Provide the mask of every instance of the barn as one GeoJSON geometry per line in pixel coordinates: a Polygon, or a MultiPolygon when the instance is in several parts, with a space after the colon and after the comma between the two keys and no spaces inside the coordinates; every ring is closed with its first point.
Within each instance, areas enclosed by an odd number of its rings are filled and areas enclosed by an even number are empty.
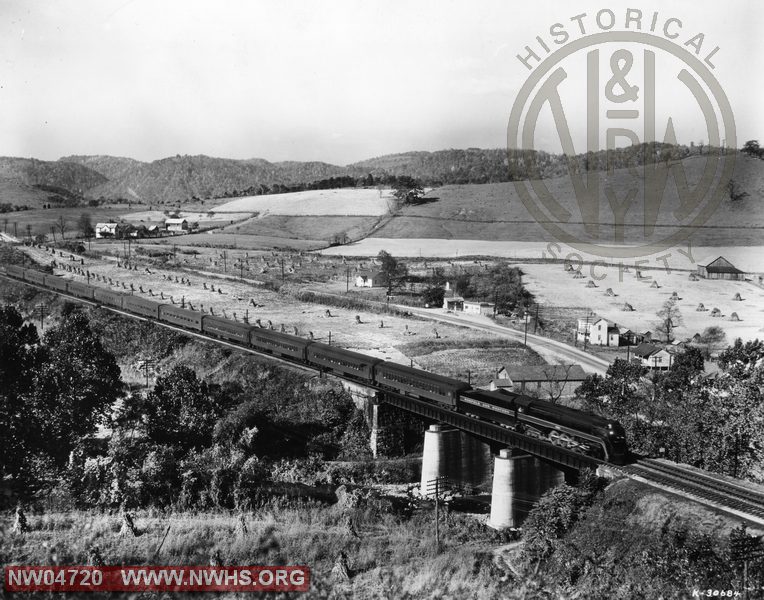
{"type": "Polygon", "coordinates": [[[188,223],[186,219],[180,218],[168,218],[165,222],[165,227],[166,231],[174,234],[177,233],[183,233],[188,231],[188,223]]]}
{"type": "Polygon", "coordinates": [[[737,268],[728,260],[721,255],[715,259],[698,264],[697,270],[698,276],[708,279],[745,280],[745,273],[737,268]]]}

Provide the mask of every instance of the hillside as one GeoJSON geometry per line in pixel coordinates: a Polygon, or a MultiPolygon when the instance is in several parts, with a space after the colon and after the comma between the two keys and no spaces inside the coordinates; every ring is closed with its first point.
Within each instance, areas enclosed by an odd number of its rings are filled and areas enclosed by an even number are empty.
{"type": "MultiPolygon", "coordinates": [[[[374,238],[420,238],[534,241],[555,239],[530,214],[518,195],[513,182],[478,185],[447,185],[431,191],[425,196],[432,201],[406,207],[386,224],[375,231],[374,238]]],[[[693,233],[693,245],[759,245],[764,230],[764,161],[739,154],[735,169],[734,179],[749,196],[733,202],[725,197],[713,217],[693,233]]],[[[632,187],[638,189],[637,199],[642,197],[644,180],[632,176],[626,169],[619,169],[608,175],[600,192],[600,242],[614,242],[613,214],[604,192],[605,185],[610,185],[621,195],[632,187]]],[[[554,196],[571,214],[571,228],[580,239],[587,239],[569,176],[548,179],[544,182],[554,196]]],[[[676,189],[669,179],[664,199],[665,205],[659,216],[656,231],[659,236],[675,227],[674,210],[679,203],[676,189]]],[[[641,203],[635,201],[635,207],[626,214],[623,240],[627,243],[643,243],[641,203]]],[[[682,160],[690,185],[699,180],[705,163],[703,158],[693,156],[682,160]]]]}
{"type": "Polygon", "coordinates": [[[433,152],[410,152],[371,158],[348,166],[364,173],[371,173],[376,177],[384,175],[410,176],[429,184],[487,183],[508,181],[510,177],[509,160],[507,149],[483,149],[471,148],[466,150],[452,149],[433,152]]]}
{"type": "Polygon", "coordinates": [[[82,155],[74,155],[60,158],[58,162],[74,163],[82,165],[99,173],[109,180],[115,180],[125,176],[130,170],[142,164],[140,161],[131,158],[123,157],[116,157],[105,155],[96,155],[92,156],[82,155]]]}
{"type": "Polygon", "coordinates": [[[321,179],[345,174],[345,168],[318,162],[297,162],[271,163],[261,159],[239,160],[216,158],[199,155],[195,156],[175,156],[147,163],[136,163],[102,184],[88,191],[90,196],[113,198],[119,197],[136,199],[149,203],[161,203],[183,201],[193,197],[203,199],[236,196],[242,191],[263,185],[270,186],[274,184],[286,185],[310,182],[321,179]]]}
{"type": "MultiPolygon", "coordinates": [[[[48,197],[30,191],[31,186],[42,185],[67,191],[72,195],[95,199],[143,201],[148,204],[172,204],[185,201],[285,192],[300,191],[299,186],[321,183],[320,188],[351,186],[371,174],[375,184],[391,185],[394,177],[411,176],[428,186],[498,184],[531,178],[550,180],[563,179],[568,171],[568,159],[564,156],[532,151],[509,154],[506,149],[486,149],[470,148],[425,152],[408,152],[378,157],[343,166],[320,162],[272,162],[262,159],[239,160],[204,156],[177,155],[150,162],[143,162],[125,157],[73,155],[52,162],[20,158],[0,158],[0,203],[38,207],[48,197]],[[325,181],[345,177],[345,182],[325,181]]],[[[700,159],[697,147],[656,145],[653,149],[645,145],[615,150],[609,160],[616,169],[616,180],[623,178],[618,169],[631,161],[639,161],[646,152],[653,151],[662,158],[669,155],[691,162],[700,159]]],[[[580,168],[601,171],[608,166],[604,151],[576,158],[580,168]]],[[[570,188],[569,180],[561,189],[570,188]]],[[[615,183],[628,185],[626,180],[615,183]]]]}
{"type": "MultiPolygon", "coordinates": [[[[106,177],[100,173],[80,164],[54,161],[42,161],[33,159],[10,157],[0,157],[0,182],[6,185],[11,184],[8,190],[28,188],[34,186],[46,186],[50,188],[58,188],[79,195],[106,181],[106,177]]],[[[0,202],[9,202],[17,204],[13,196],[0,198],[0,202]]]]}

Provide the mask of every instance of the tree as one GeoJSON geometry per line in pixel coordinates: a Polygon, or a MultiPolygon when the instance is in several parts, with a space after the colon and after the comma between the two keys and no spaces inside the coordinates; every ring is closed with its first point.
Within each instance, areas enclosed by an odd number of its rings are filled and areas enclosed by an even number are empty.
{"type": "Polygon", "coordinates": [[[697,348],[689,347],[683,352],[677,354],[672,363],[671,368],[659,381],[663,389],[664,393],[687,390],[698,375],[704,373],[704,359],[701,351],[697,348]]]}
{"type": "Polygon", "coordinates": [[[405,282],[408,276],[408,269],[404,262],[399,261],[384,250],[381,250],[376,258],[380,263],[380,272],[383,282],[387,288],[387,296],[392,295],[393,290],[400,288],[405,282]]]}
{"type": "Polygon", "coordinates": [[[730,179],[727,183],[727,189],[729,197],[731,201],[737,201],[749,196],[749,194],[741,189],[740,185],[733,179],[730,179]]]}
{"type": "Polygon", "coordinates": [[[761,158],[762,154],[762,150],[760,147],[758,140],[748,140],[740,151],[750,156],[757,157],[761,158]]]}
{"type": "Polygon", "coordinates": [[[424,191],[420,183],[411,177],[407,176],[402,176],[397,178],[397,179],[393,186],[393,194],[400,205],[411,204],[415,203],[424,195],[424,191]]]}
{"type": "Polygon", "coordinates": [[[744,343],[738,337],[732,346],[729,347],[719,355],[718,362],[719,366],[724,370],[729,371],[740,377],[750,374],[756,366],[764,357],[764,343],[758,339],[744,343]]]}
{"type": "Polygon", "coordinates": [[[35,416],[27,399],[34,382],[34,373],[40,362],[39,340],[35,326],[25,322],[20,313],[14,307],[2,307],[0,311],[0,429],[3,441],[0,445],[0,480],[5,474],[18,475],[30,457],[30,453],[39,441],[35,416]]]}
{"type": "Polygon", "coordinates": [[[489,270],[486,277],[481,277],[476,285],[478,294],[490,301],[494,301],[496,305],[496,312],[500,314],[510,314],[520,309],[525,310],[533,303],[533,296],[523,285],[522,280],[523,272],[520,268],[501,263],[489,270]]]}
{"type": "Polygon", "coordinates": [[[438,307],[443,306],[443,302],[445,295],[445,290],[443,287],[435,286],[428,286],[422,293],[422,300],[426,306],[433,307],[438,307]]]}
{"type": "Polygon", "coordinates": [[[90,238],[94,235],[95,231],[92,225],[90,213],[82,213],[79,218],[78,223],[78,227],[83,237],[90,238]]]}
{"type": "Polygon", "coordinates": [[[222,414],[225,406],[206,382],[198,379],[194,371],[186,366],[177,366],[166,375],[158,378],[153,390],[146,397],[143,407],[146,432],[149,438],[156,443],[176,446],[185,450],[206,447],[211,444],[215,423],[222,414]]]}
{"type": "Polygon", "coordinates": [[[64,240],[65,236],[66,221],[65,220],[63,215],[64,214],[60,215],[58,221],[56,222],[56,226],[57,226],[61,234],[61,239],[64,240]]]}
{"type": "Polygon", "coordinates": [[[79,309],[64,315],[58,326],[48,331],[44,336],[45,352],[41,367],[37,370],[34,393],[35,412],[45,436],[43,448],[59,465],[66,460],[70,451],[81,437],[95,433],[97,425],[104,422],[113,404],[122,394],[123,386],[120,370],[113,355],[106,350],[100,339],[91,328],[87,318],[79,309]]]}
{"type": "Polygon", "coordinates": [[[706,355],[709,356],[717,351],[726,339],[726,333],[720,326],[708,326],[700,335],[700,343],[706,345],[706,355]]]}
{"type": "Polygon", "coordinates": [[[682,325],[682,318],[681,313],[674,298],[671,298],[666,301],[661,309],[656,313],[660,320],[656,326],[657,331],[665,337],[667,344],[673,340],[672,335],[674,329],[682,325]]]}

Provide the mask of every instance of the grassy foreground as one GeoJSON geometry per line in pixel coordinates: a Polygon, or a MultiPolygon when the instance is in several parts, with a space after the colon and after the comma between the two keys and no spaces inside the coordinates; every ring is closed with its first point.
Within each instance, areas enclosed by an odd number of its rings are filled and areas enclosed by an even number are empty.
{"type": "MultiPolygon", "coordinates": [[[[293,595],[302,598],[404,598],[408,597],[493,598],[505,595],[508,583],[497,569],[492,552],[502,538],[469,515],[441,514],[441,553],[435,553],[432,510],[418,511],[406,519],[371,508],[345,509],[308,504],[286,507],[272,501],[259,510],[249,513],[181,513],[163,514],[153,511],[136,512],[133,519],[141,535],[120,534],[121,520],[120,515],[89,512],[75,512],[28,515],[30,530],[26,535],[11,533],[12,514],[3,515],[0,531],[0,564],[87,564],[93,547],[97,545],[105,565],[209,565],[212,559],[223,565],[308,565],[312,570],[311,593],[293,595]],[[347,555],[351,579],[345,582],[331,573],[340,551],[347,555]],[[247,532],[240,527],[240,516],[245,520],[247,532]],[[169,531],[161,549],[157,551],[169,525],[169,531]]],[[[161,597],[157,594],[142,594],[133,597],[161,597]]],[[[166,594],[176,599],[179,594],[166,594]]]]}

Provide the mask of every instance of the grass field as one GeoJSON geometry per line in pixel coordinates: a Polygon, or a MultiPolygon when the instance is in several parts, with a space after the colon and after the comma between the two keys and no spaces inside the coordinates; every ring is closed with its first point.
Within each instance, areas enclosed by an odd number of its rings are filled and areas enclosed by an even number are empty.
{"type": "Polygon", "coordinates": [[[263,215],[302,216],[314,215],[319,216],[379,216],[389,212],[389,203],[392,197],[390,190],[343,188],[342,189],[318,190],[238,198],[218,205],[213,210],[218,213],[235,212],[256,212],[263,215]]]}
{"type": "Polygon", "coordinates": [[[461,340],[430,340],[422,342],[412,342],[400,345],[396,348],[402,353],[412,358],[415,366],[447,376],[469,381],[476,386],[487,386],[496,376],[497,370],[506,365],[542,365],[546,363],[536,352],[517,343],[493,338],[461,340]]]}
{"type": "Polygon", "coordinates": [[[322,240],[324,246],[328,245],[335,237],[344,235],[348,239],[361,239],[370,233],[381,217],[369,216],[288,216],[266,215],[251,218],[243,222],[226,226],[221,232],[225,234],[280,238],[284,240],[284,245],[293,244],[292,240],[322,240]]]}
{"type": "MultiPolygon", "coordinates": [[[[423,238],[534,241],[555,239],[530,214],[518,195],[513,183],[477,185],[451,185],[433,190],[425,196],[433,202],[406,207],[373,235],[388,238],[423,238]]],[[[735,202],[725,198],[714,216],[693,234],[693,244],[698,245],[758,245],[764,236],[764,162],[741,155],[737,159],[734,179],[749,196],[735,202]]],[[[640,227],[643,217],[640,208],[644,181],[621,169],[606,176],[600,191],[599,208],[600,237],[592,240],[585,232],[570,178],[564,177],[544,181],[555,199],[570,211],[571,229],[580,240],[602,243],[614,242],[613,213],[603,191],[609,185],[621,195],[631,188],[638,190],[637,199],[625,217],[624,243],[643,244],[645,239],[640,227]]],[[[656,235],[663,236],[677,225],[674,212],[679,202],[676,189],[669,179],[663,207],[659,215],[656,235]]],[[[682,161],[690,184],[699,180],[705,165],[705,157],[693,157],[682,161]]]]}

